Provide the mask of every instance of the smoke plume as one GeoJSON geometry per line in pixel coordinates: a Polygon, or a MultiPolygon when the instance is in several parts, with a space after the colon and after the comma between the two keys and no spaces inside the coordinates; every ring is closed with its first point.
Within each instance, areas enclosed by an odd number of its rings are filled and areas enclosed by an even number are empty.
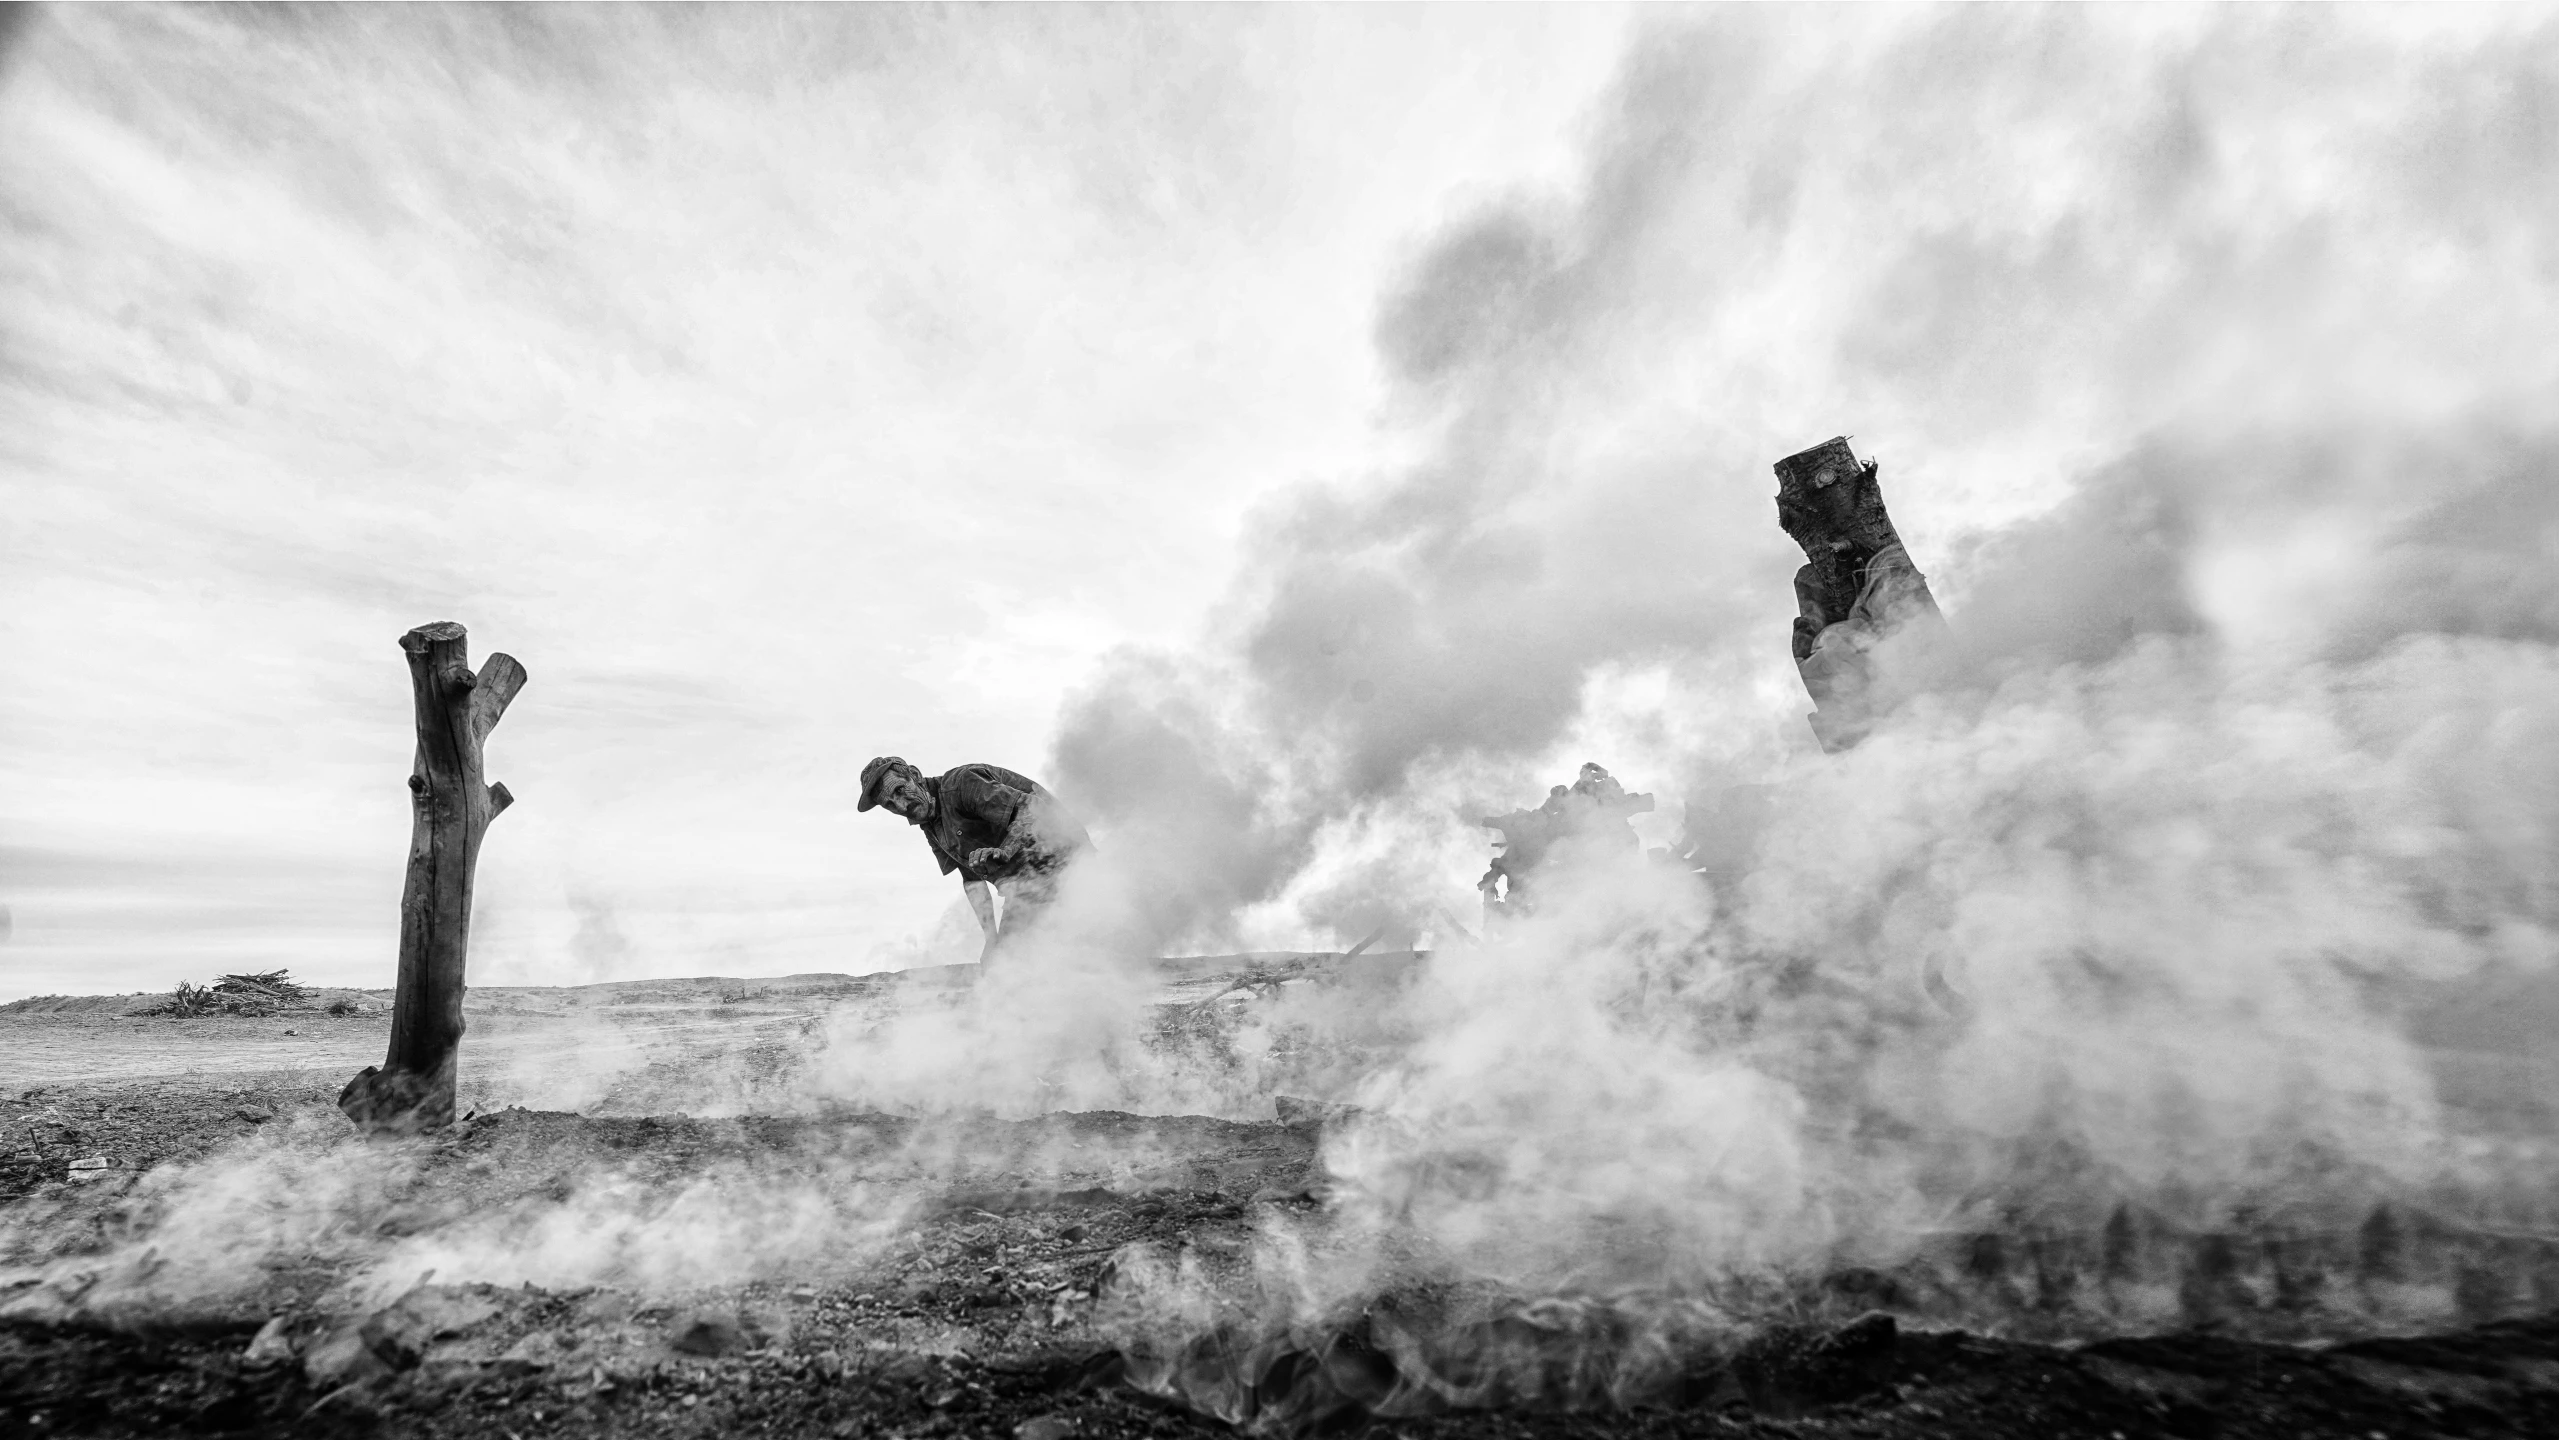
{"type": "Polygon", "coordinates": [[[1348,939],[1382,915],[1443,935],[1439,965],[1408,1001],[1419,1041],[1346,1095],[1372,1112],[1329,1156],[1369,1207],[1475,1270],[1549,1287],[1798,1261],[2022,1209],[2091,1224],[2131,1197],[2203,1220],[2238,1209],[2339,1217],[2390,1194],[2504,1204],[2493,1176],[2457,1157],[2406,1014],[2448,981],[2550,967],[2559,790],[2559,615],[2540,580],[2559,520],[2552,484],[2559,28],[2519,16],[2484,29],[2323,13],[1931,12],[1812,17],[1755,11],[1662,23],[1629,55],[1571,186],[1487,200],[1421,244],[1379,309],[1374,342],[1396,388],[1382,424],[1410,460],[1293,494],[1251,520],[1248,568],[1198,651],[1122,655],[1069,704],[1056,757],[1060,791],[1089,799],[1111,844],[1166,856],[1164,915],[1204,940],[1287,923],[1348,939]],[[1771,461],[1842,430],[1858,435],[1955,632],[1935,653],[1890,656],[1924,692],[1853,753],[1813,754],[1785,647],[1794,562],[1769,506],[1771,461]],[[1532,802],[1598,738],[1630,786],[1673,794],[1750,780],[1778,799],[1747,878],[1709,892],[1662,874],[1591,878],[1575,903],[1472,952],[1432,918],[1463,902],[1470,815],[1532,802]]]}
{"type": "MultiPolygon", "coordinates": [[[[963,995],[832,1033],[801,1098],[911,1111],[1113,1108],[1251,1115],[1277,1087],[1357,1109],[1324,1142],[1336,1201],[1321,1220],[1266,1217],[1245,1282],[1171,1260],[1125,1267],[1140,1327],[1322,1318],[1404,1280],[1456,1276],[1542,1295],[1651,1293],[1741,1316],[1734,1278],[1905,1259],[1933,1234],[2027,1224],[2084,1232],[2136,1212],[2195,1227],[2268,1220],[2330,1234],[2387,1201],[2479,1223],[2548,1224],[2546,1159],[2451,1112],[2413,1018],[2461,986],[2548,976],[2559,899],[2559,604],[2543,577],[2558,534],[2559,26],[2536,12],[1949,10],[1796,13],[1754,8],[1661,19],[1642,35],[1589,124],[1578,170],[1555,187],[1480,197],[1414,248],[1377,310],[1373,348],[1388,380],[1373,468],[1291,492],[1246,520],[1246,567],[1196,646],[1115,653],[1067,703],[1047,778],[1100,842],[1047,947],[963,995]],[[1843,431],[1876,458],[1899,529],[1949,613],[1946,644],[1882,654],[1913,695],[1852,752],[1818,753],[1786,649],[1794,556],[1770,506],[1772,460],[1843,431]],[[1243,1035],[1324,1031],[1336,1051],[1218,1071],[1146,1044],[1147,955],[1378,929],[1432,939],[1431,963],[1394,995],[1277,997],[1243,1035]],[[1635,859],[1558,878],[1540,915],[1467,944],[1482,815],[1529,802],[1587,758],[1661,798],[1657,842],[1731,785],[1765,786],[1712,841],[1737,863],[1708,879],[1635,859]]],[[[746,1233],[811,1234],[833,1212],[795,1202],[712,1234],[748,1272],[777,1262],[746,1233]]],[[[646,1229],[599,1198],[564,1224],[608,1236],[646,1229]]]]}

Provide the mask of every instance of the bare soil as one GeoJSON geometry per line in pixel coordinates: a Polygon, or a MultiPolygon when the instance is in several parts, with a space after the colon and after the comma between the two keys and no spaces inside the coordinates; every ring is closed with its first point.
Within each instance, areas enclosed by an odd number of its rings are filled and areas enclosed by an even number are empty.
{"type": "MultiPolygon", "coordinates": [[[[1019,1120],[928,1120],[864,1113],[686,1115],[652,1107],[740,1054],[778,1056],[827,1007],[876,998],[881,982],[800,976],[786,982],[668,982],[587,992],[474,992],[467,1123],[392,1151],[354,1139],[333,1110],[338,1086],[382,1051],[385,1014],[138,1020],[107,1000],[0,1008],[0,1435],[333,1435],[466,1437],[732,1435],[1090,1437],[1339,1433],[1454,1436],[2531,1436],[2559,1434],[2559,1250],[2533,1237],[2431,1232],[2420,1217],[2380,1217],[2315,1268],[2342,1284],[2433,1290],[2439,1322],[2333,1344],[2279,1344],[2239,1312],[2282,1287],[2284,1253],[2241,1237],[2091,1236],[2079,1253],[2046,1237],[1953,1237],[1900,1273],[1816,1276],[1785,1322],[1638,1364],[1605,1331],[1510,1313],[1421,1327],[1415,1316],[1458,1313],[1446,1296],[1389,1296],[1321,1332],[1206,1328],[1172,1348],[1137,1342],[1114,1319],[1114,1291],[1137,1254],[1216,1262],[1271,1213],[1314,1213],[1327,1203],[1318,1124],[1084,1113],[1019,1120]],[[707,1230],[753,1248],[765,1198],[834,1195],[805,1263],[745,1264],[751,1283],[489,1283],[451,1257],[437,1273],[386,1275],[384,1259],[511,1244],[526,1265],[596,1238],[580,1231],[522,1238],[562,1212],[643,1227],[700,1204],[707,1230]],[[169,1258],[137,1245],[246,1156],[254,1179],[373,1163],[385,1179],[239,1283],[153,1289],[169,1258]],[[2068,1345],[1965,1331],[1946,1322],[2000,1294],[2022,1313],[2066,1290],[2138,1282],[2163,1287],[2178,1321],[2167,1333],[2068,1345]],[[577,1112],[508,1108],[571,1042],[612,1051],[577,1112]]],[[[294,1196],[259,1194],[241,1215],[291,1210],[294,1196]]],[[[810,1223],[784,1207],[770,1225],[810,1223]]]]}

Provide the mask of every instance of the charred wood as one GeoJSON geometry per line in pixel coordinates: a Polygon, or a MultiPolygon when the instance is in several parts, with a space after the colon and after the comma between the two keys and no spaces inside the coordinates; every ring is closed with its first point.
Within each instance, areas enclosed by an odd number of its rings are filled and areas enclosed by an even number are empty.
{"type": "Polygon", "coordinates": [[[484,783],[482,753],[485,740],[527,678],[522,666],[507,654],[492,655],[476,675],[468,666],[466,629],[457,623],[439,621],[401,636],[412,683],[418,746],[410,777],[414,825],[401,908],[400,950],[391,1036],[385,1064],[360,1071],[339,1096],[340,1109],[361,1128],[408,1133],[441,1128],[453,1120],[457,1052],[465,1026],[462,1010],[473,881],[480,843],[490,821],[513,801],[505,786],[484,783]]]}
{"type": "Polygon", "coordinates": [[[1942,614],[1892,524],[1881,494],[1876,461],[1859,462],[1845,437],[1838,437],[1776,462],[1778,522],[1807,555],[1794,583],[1800,611],[1792,626],[1791,651],[1816,710],[1807,718],[1826,751],[1844,750],[1863,738],[1884,706],[1873,650],[1879,643],[1913,624],[1943,628],[1942,614]]]}

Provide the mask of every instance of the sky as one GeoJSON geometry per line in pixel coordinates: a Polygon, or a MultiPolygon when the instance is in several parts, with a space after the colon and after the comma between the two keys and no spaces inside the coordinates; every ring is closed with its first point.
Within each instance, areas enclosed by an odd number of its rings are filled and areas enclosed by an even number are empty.
{"type": "MultiPolygon", "coordinates": [[[[2183,682],[2136,676],[2144,640],[2200,636],[2214,648],[2211,719],[2170,729],[2233,753],[2350,702],[2400,719],[2322,731],[2258,788],[2293,824],[2386,733],[2450,841],[2442,905],[2520,962],[2549,959],[2552,693],[2552,438],[2559,429],[2559,31],[2546,10],[1425,9],[52,10],[16,22],[0,82],[1,643],[13,685],[0,703],[0,995],[153,988],[240,967],[380,985],[391,975],[411,730],[397,635],[448,618],[532,674],[488,752],[516,799],[482,851],[473,977],[486,984],[874,968],[946,954],[954,890],[896,821],[852,811],[863,760],[991,761],[1042,776],[1168,897],[1165,945],[1332,943],[1469,904],[1486,837],[1465,817],[1529,802],[1589,757],[1663,797],[1650,837],[1676,828],[1678,795],[1808,763],[1770,462],[1836,433],[1880,459],[1895,518],[1969,648],[1973,694],[2104,670],[2077,716],[2104,737],[2178,711],[2183,682]],[[2498,786],[2406,738],[2426,715],[2511,768],[2498,786]]],[[[1856,772],[1914,793],[2065,742],[1956,705],[1972,724],[1917,773],[1889,748],[1856,772]]],[[[2134,766],[2072,781],[2113,797],[2220,794],[2134,766]]],[[[1998,810],[1956,785],[1949,815],[1998,810]]]]}
{"type": "Polygon", "coordinates": [[[0,900],[13,914],[0,994],[146,988],[274,964],[328,983],[388,983],[405,831],[410,719],[398,635],[449,618],[533,676],[490,746],[489,770],[518,796],[480,870],[474,975],[492,982],[875,968],[875,951],[932,930],[958,895],[903,826],[852,809],[870,755],[1038,767],[1067,687],[1112,645],[1181,638],[1223,590],[1255,496],[1359,464],[1379,447],[1380,376],[1366,340],[1376,288],[1451,206],[1564,170],[1582,110],[1613,68],[1626,25],[1612,14],[841,9],[51,10],[18,22],[0,95],[6,507],[0,633],[16,683],[0,710],[0,900]]]}

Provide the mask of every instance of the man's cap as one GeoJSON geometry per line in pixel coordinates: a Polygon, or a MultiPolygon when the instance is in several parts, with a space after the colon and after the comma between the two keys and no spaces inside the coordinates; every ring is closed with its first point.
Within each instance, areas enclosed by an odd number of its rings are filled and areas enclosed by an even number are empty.
{"type": "Polygon", "coordinates": [[[864,767],[861,773],[861,789],[856,812],[868,811],[880,803],[880,790],[887,776],[893,773],[917,774],[916,769],[900,757],[892,756],[873,757],[864,767]]]}

